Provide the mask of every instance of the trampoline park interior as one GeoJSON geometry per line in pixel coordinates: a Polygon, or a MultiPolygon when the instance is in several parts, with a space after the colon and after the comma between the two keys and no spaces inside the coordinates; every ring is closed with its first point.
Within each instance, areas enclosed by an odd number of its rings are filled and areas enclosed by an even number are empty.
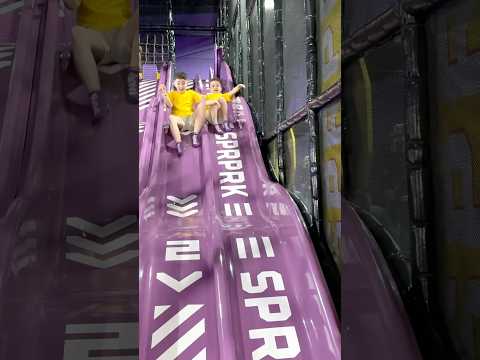
{"type": "Polygon", "coordinates": [[[127,67],[101,64],[98,69],[111,114],[98,126],[91,127],[87,93],[71,64],[72,34],[75,18],[61,0],[0,0],[0,119],[0,350],[0,360],[98,360],[389,359],[393,360],[480,359],[480,159],[480,125],[475,116],[480,97],[480,2],[474,0],[142,0],[131,5],[139,7],[139,105],[126,102],[123,82],[127,67]],[[207,95],[211,78],[219,78],[225,92],[242,83],[245,87],[228,106],[229,131],[219,135],[206,125],[200,133],[201,147],[194,147],[190,136],[183,136],[184,154],[178,157],[169,127],[170,111],[160,91],[164,85],[170,92],[177,72],[188,74],[188,88],[207,95]]]}

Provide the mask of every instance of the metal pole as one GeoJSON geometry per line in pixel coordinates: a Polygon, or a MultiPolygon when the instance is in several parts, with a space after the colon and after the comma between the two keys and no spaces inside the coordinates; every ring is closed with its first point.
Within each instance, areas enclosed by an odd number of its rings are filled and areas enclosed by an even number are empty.
{"type": "MultiPolygon", "coordinates": [[[[283,27],[283,7],[282,0],[275,0],[274,5],[275,40],[275,56],[276,72],[275,77],[276,99],[276,125],[278,129],[278,126],[285,121],[286,113],[285,115],[284,88],[284,55],[283,48],[284,50],[283,27]]],[[[281,184],[285,183],[284,147],[283,140],[283,133],[279,131],[277,133],[277,157],[279,173],[278,176],[281,184]]]]}
{"type": "Polygon", "coordinates": [[[264,41],[264,4],[265,0],[257,0],[257,4],[256,9],[257,9],[258,25],[258,49],[256,49],[258,53],[259,80],[258,88],[259,94],[259,100],[258,118],[260,126],[259,130],[263,139],[264,133],[264,113],[265,91],[264,86],[265,82],[264,63],[264,51],[263,47],[264,41]]]}

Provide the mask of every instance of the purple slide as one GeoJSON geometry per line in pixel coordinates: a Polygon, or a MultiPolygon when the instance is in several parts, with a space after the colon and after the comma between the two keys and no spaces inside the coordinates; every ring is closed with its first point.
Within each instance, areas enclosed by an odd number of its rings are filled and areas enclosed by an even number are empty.
{"type": "MultiPolygon", "coordinates": [[[[239,97],[233,105],[232,120],[244,122],[244,127],[220,136],[203,130],[201,149],[192,148],[189,137],[185,138],[185,153],[180,159],[171,145],[171,137],[161,130],[168,117],[161,101],[158,105],[157,130],[148,160],[140,163],[141,189],[140,201],[140,360],[192,359],[199,360],[287,359],[332,360],[341,358],[339,324],[320,265],[300,214],[285,189],[269,181],[257,141],[250,111],[244,99],[239,97]]],[[[232,78],[227,65],[222,62],[220,75],[224,84],[232,84],[232,78]]]]}
{"type": "Polygon", "coordinates": [[[348,360],[361,358],[362,359],[416,360],[422,359],[412,328],[397,287],[379,246],[351,205],[346,201],[342,201],[342,253],[343,257],[342,280],[342,310],[345,315],[342,320],[342,328],[347,330],[343,334],[343,357],[348,360]]]}

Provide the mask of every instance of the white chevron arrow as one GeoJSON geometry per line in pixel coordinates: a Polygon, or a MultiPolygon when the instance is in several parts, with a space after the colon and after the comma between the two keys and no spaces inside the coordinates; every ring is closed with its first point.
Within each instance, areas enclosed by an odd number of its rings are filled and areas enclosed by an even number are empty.
{"type": "MultiPolygon", "coordinates": [[[[12,65],[12,61],[8,58],[13,58],[14,54],[15,45],[6,44],[4,45],[0,45],[0,59],[4,59],[0,61],[0,69],[7,68],[5,67],[9,67],[12,65]]],[[[1,0],[0,0],[0,4],[1,4],[1,0]]]]}
{"type": "Polygon", "coordinates": [[[202,278],[203,274],[201,271],[196,271],[182,279],[178,280],[163,272],[156,274],[156,278],[161,282],[174,290],[179,293],[186,289],[186,288],[190,286],[197,281],[202,278]]]}
{"type": "Polygon", "coordinates": [[[167,207],[173,210],[180,212],[185,212],[194,208],[198,206],[198,202],[194,202],[190,204],[183,207],[177,205],[171,204],[167,204],[167,207]]]}
{"type": "Polygon", "coordinates": [[[119,249],[125,247],[130,244],[138,241],[138,234],[131,233],[129,234],[125,234],[109,242],[102,244],[83,238],[79,236],[67,236],[66,240],[69,244],[95,253],[100,255],[104,255],[119,249]]]}
{"type": "Polygon", "coordinates": [[[136,215],[128,215],[120,218],[106,225],[102,226],[98,225],[77,217],[72,217],[67,219],[67,225],[82,231],[86,233],[91,234],[99,238],[105,238],[123,229],[136,223],[137,219],[136,215]]]}
{"type": "Polygon", "coordinates": [[[173,202],[173,204],[167,204],[167,208],[172,210],[167,210],[167,214],[178,217],[183,218],[194,215],[194,214],[198,213],[198,209],[193,209],[198,206],[198,202],[189,203],[194,200],[197,199],[197,195],[192,194],[184,199],[181,199],[174,196],[167,196],[167,200],[173,202]]]}
{"type": "Polygon", "coordinates": [[[24,1],[22,0],[16,2],[4,5],[1,5],[1,3],[6,2],[4,1],[0,1],[0,16],[1,15],[17,10],[24,6],[24,1]]]}
{"type": "Polygon", "coordinates": [[[197,198],[197,195],[191,194],[193,195],[191,195],[184,199],[180,199],[174,196],[167,196],[167,200],[168,200],[177,204],[184,205],[197,198]]]}
{"type": "Polygon", "coordinates": [[[130,250],[116,256],[103,260],[83,254],[79,253],[66,253],[66,259],[83,264],[88,266],[95,267],[101,269],[106,269],[126,262],[138,257],[139,252],[136,250],[130,250]]]}
{"type": "Polygon", "coordinates": [[[185,217],[191,216],[199,212],[198,211],[197,209],[193,210],[192,210],[185,213],[181,213],[173,211],[167,211],[167,214],[178,217],[183,218],[187,218],[185,217]]]}
{"type": "Polygon", "coordinates": [[[155,215],[155,212],[153,211],[149,212],[144,214],[144,220],[146,221],[148,220],[155,215]]]}

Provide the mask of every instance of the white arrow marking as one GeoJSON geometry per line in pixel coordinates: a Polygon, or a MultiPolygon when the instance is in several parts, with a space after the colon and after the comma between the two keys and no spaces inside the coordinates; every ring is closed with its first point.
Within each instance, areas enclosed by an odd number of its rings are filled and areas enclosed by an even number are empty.
{"type": "Polygon", "coordinates": [[[177,204],[184,205],[189,202],[197,198],[197,195],[191,194],[193,195],[191,195],[184,199],[180,199],[174,196],[167,196],[167,200],[171,201],[177,204]]]}
{"type": "Polygon", "coordinates": [[[10,61],[0,61],[0,69],[2,69],[8,67],[12,65],[12,62],[10,61]]]}
{"type": "Polygon", "coordinates": [[[137,241],[138,241],[138,234],[126,234],[109,242],[102,244],[83,238],[79,236],[67,236],[66,242],[70,244],[80,248],[88,250],[97,254],[104,255],[115,250],[117,250],[137,241]]]}
{"type": "Polygon", "coordinates": [[[14,53],[12,52],[0,52],[0,59],[2,59],[10,57],[14,55],[14,53]]]}
{"type": "Polygon", "coordinates": [[[22,224],[19,231],[19,236],[22,237],[27,235],[28,234],[37,230],[37,224],[35,220],[29,220],[22,223],[22,224]]]}
{"type": "Polygon", "coordinates": [[[144,215],[144,220],[146,221],[155,215],[155,213],[153,210],[152,212],[148,212],[148,213],[144,215]]]}
{"type": "Polygon", "coordinates": [[[206,348],[203,348],[201,352],[196,355],[192,360],[205,360],[207,359],[206,354],[206,348]]]}
{"type": "Polygon", "coordinates": [[[76,217],[72,217],[67,219],[67,224],[72,227],[100,238],[104,238],[109,236],[129,226],[133,225],[137,221],[137,217],[133,215],[127,215],[116,220],[104,226],[100,226],[92,223],[80,218],[76,217]]]}
{"type": "Polygon", "coordinates": [[[155,306],[154,311],[154,319],[156,319],[166,311],[170,306],[166,305],[168,306],[155,306]]]}
{"type": "Polygon", "coordinates": [[[205,333],[205,319],[203,319],[198,323],[163,353],[157,360],[172,360],[176,359],[189,347],[198,339],[205,333]]]}
{"type": "Polygon", "coordinates": [[[197,281],[202,278],[203,274],[201,271],[196,271],[182,279],[178,280],[165,273],[161,272],[156,274],[156,278],[161,282],[174,290],[179,293],[186,289],[186,288],[190,286],[197,281]]]}
{"type": "Polygon", "coordinates": [[[158,345],[162,341],[171,333],[174,331],[194,314],[204,306],[202,305],[187,305],[182,309],[170,319],[166,322],[152,334],[151,347],[152,349],[158,345]]]}
{"type": "Polygon", "coordinates": [[[102,269],[110,268],[138,257],[139,252],[135,250],[130,250],[123,253],[105,260],[98,259],[93,257],[78,253],[66,253],[66,259],[86,265],[102,269]]]}
{"type": "Polygon", "coordinates": [[[193,215],[199,212],[195,209],[183,214],[181,213],[176,212],[172,211],[167,211],[167,214],[178,217],[183,218],[193,215]]]}
{"type": "Polygon", "coordinates": [[[0,7],[0,15],[7,14],[5,13],[11,12],[20,8],[23,7],[24,3],[24,0],[0,7]]]}
{"type": "Polygon", "coordinates": [[[36,262],[37,258],[35,254],[33,254],[24,257],[17,261],[12,264],[12,271],[16,274],[23,269],[29,265],[36,262]]]}
{"type": "Polygon", "coordinates": [[[198,206],[198,203],[196,202],[194,202],[190,204],[185,206],[186,207],[182,207],[172,204],[167,204],[167,207],[173,210],[181,212],[185,212],[186,211],[194,208],[198,206]]]}

